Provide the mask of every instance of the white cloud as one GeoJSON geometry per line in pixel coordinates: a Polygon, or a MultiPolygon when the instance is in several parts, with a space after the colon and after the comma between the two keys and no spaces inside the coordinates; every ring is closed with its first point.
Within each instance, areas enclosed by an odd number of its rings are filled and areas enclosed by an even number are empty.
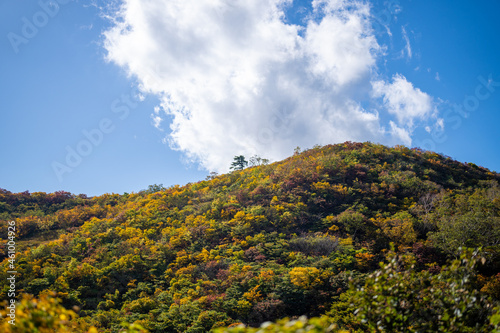
{"type": "Polygon", "coordinates": [[[393,76],[393,82],[389,83],[382,81],[376,81],[372,83],[374,97],[382,97],[384,105],[389,113],[395,116],[399,125],[405,125],[411,130],[414,126],[414,121],[418,119],[423,120],[433,116],[433,106],[432,99],[429,95],[414,87],[412,83],[408,82],[404,76],[398,74],[393,76]]]}
{"type": "Polygon", "coordinates": [[[160,114],[161,109],[159,106],[155,106],[157,107],[154,107],[154,113],[150,115],[153,121],[153,126],[159,130],[162,131],[164,130],[161,128],[161,124],[163,121],[163,119],[160,114]]]}
{"type": "Polygon", "coordinates": [[[350,11],[345,10],[346,1],[326,1],[313,1],[313,6],[318,11],[322,10],[323,18],[320,23],[310,22],[307,28],[306,36],[302,49],[307,56],[308,65],[312,74],[318,78],[322,78],[334,87],[341,87],[357,81],[364,76],[368,74],[370,69],[375,65],[376,53],[380,48],[374,36],[366,33],[370,31],[368,7],[362,5],[350,11]],[[325,7],[320,7],[320,2],[325,7]]]}
{"type": "Polygon", "coordinates": [[[406,145],[409,146],[411,145],[412,141],[411,137],[410,132],[409,130],[398,126],[392,121],[390,121],[390,128],[391,128],[390,132],[396,140],[396,141],[401,142],[406,145]]]}
{"type": "Polygon", "coordinates": [[[163,118],[159,116],[155,115],[152,115],[151,117],[153,120],[153,126],[159,130],[163,130],[161,128],[161,124],[163,120],[163,118]]]}
{"type": "Polygon", "coordinates": [[[438,118],[435,124],[436,128],[437,128],[442,131],[442,129],[443,131],[445,126],[444,123],[444,119],[442,118],[438,118]]]}
{"type": "Polygon", "coordinates": [[[129,74],[138,79],[142,92],[157,94],[162,99],[162,112],[157,111],[152,115],[155,126],[160,126],[162,116],[169,115],[171,132],[165,140],[174,148],[183,151],[188,160],[200,162],[206,169],[222,172],[227,170],[233,156],[243,154],[248,156],[256,154],[275,160],[288,156],[296,146],[308,147],[348,140],[359,141],[369,140],[386,143],[411,143],[411,126],[403,123],[417,118],[423,119],[430,114],[431,98],[417,89],[402,76],[395,76],[392,84],[378,80],[372,84],[373,77],[378,77],[376,62],[383,56],[383,46],[379,45],[371,30],[370,6],[364,2],[352,0],[312,0],[313,9],[303,27],[285,23],[284,9],[292,4],[292,0],[124,0],[120,10],[115,13],[112,27],[104,33],[104,43],[109,59],[127,70],[129,74]],[[373,96],[383,98],[385,109],[374,111],[362,108],[373,96]],[[397,124],[391,120],[384,124],[379,115],[387,113],[398,120],[397,124]]]}
{"type": "Polygon", "coordinates": [[[402,35],[405,42],[405,48],[402,52],[403,56],[406,52],[406,56],[410,59],[412,58],[412,50],[410,41],[408,35],[404,26],[402,26],[402,35]]]}

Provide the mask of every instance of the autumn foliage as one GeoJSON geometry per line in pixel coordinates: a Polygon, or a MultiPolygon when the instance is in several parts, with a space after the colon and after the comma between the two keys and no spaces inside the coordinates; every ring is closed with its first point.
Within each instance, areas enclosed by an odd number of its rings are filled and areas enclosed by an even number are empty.
{"type": "MultiPolygon", "coordinates": [[[[16,260],[18,292],[28,296],[21,297],[20,318],[27,324],[63,332],[62,326],[71,327],[73,332],[206,332],[218,328],[218,332],[253,332],[255,327],[272,332],[322,332],[411,331],[410,327],[426,327],[416,310],[408,316],[405,309],[416,309],[427,317],[435,313],[442,316],[435,329],[492,331],[496,324],[500,285],[500,174],[473,165],[461,163],[435,153],[398,146],[392,149],[375,143],[347,143],[313,148],[279,162],[254,166],[219,176],[213,174],[203,181],[172,187],[152,186],[138,193],[108,194],[92,198],[68,193],[14,193],[0,189],[0,232],[6,240],[7,221],[16,221],[18,252],[16,260]],[[481,248],[480,260],[471,265],[457,259],[466,248],[481,248]],[[386,309],[387,323],[377,324],[377,315],[367,300],[379,294],[378,309],[386,309]],[[54,310],[52,317],[40,317],[38,310],[42,304],[54,310]],[[439,293],[428,286],[440,283],[455,294],[439,293]],[[460,316],[450,304],[453,296],[460,301],[460,316]],[[472,297],[483,302],[469,307],[472,297]],[[466,277],[463,288],[452,287],[466,277]],[[440,304],[451,309],[440,313],[440,304]],[[418,306],[410,302],[426,299],[418,306]]],[[[0,280],[5,281],[8,262],[2,247],[0,280]]],[[[7,299],[8,286],[1,284],[0,299],[7,299]]]]}

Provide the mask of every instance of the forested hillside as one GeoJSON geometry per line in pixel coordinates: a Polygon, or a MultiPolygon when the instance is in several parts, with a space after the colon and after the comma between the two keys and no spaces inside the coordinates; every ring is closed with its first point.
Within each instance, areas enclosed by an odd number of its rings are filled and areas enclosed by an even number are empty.
{"type": "MultiPolygon", "coordinates": [[[[28,294],[18,308],[18,332],[31,332],[32,327],[55,327],[58,331],[79,332],[142,332],[207,332],[220,326],[219,332],[249,332],[264,322],[282,320],[276,324],[264,324],[266,332],[293,332],[302,327],[312,332],[357,331],[421,332],[426,331],[491,332],[500,322],[498,305],[500,294],[500,175],[471,163],[465,164],[435,153],[402,147],[389,148],[375,143],[346,143],[300,151],[285,160],[267,165],[254,166],[222,175],[212,175],[201,182],[167,188],[153,186],[139,193],[109,194],[90,198],[63,192],[53,194],[0,191],[0,215],[2,242],[6,244],[8,221],[15,221],[18,252],[16,257],[17,291],[28,294]]],[[[7,281],[9,263],[5,245],[1,250],[2,268],[0,280],[7,281]]],[[[6,282],[1,284],[0,299],[6,300],[9,287],[6,282]]],[[[2,320],[4,331],[14,329],[2,320]]]]}

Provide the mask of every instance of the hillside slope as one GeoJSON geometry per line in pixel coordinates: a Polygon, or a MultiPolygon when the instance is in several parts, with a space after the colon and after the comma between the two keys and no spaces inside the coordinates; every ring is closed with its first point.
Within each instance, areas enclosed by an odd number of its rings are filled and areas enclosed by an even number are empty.
{"type": "MultiPolygon", "coordinates": [[[[67,309],[78,305],[81,325],[105,332],[119,332],[121,322],[136,323],[153,332],[205,332],[213,328],[239,323],[255,326],[284,317],[341,313],[352,317],[355,309],[344,308],[350,277],[361,282],[384,261],[392,242],[396,251],[410,256],[415,264],[414,270],[438,274],[447,260],[458,255],[460,247],[483,247],[486,261],[476,273],[473,288],[495,303],[500,296],[500,175],[472,164],[463,164],[439,154],[401,147],[389,148],[375,143],[347,143],[309,149],[277,163],[248,168],[195,183],[165,189],[156,187],[137,193],[89,198],[65,193],[12,193],[0,189],[0,212],[2,239],[6,239],[7,221],[15,220],[17,242],[22,251],[16,257],[17,291],[37,296],[55,292],[67,309]]],[[[0,279],[6,281],[8,261],[4,250],[0,279]]],[[[8,285],[2,284],[0,299],[7,299],[8,285]]],[[[345,321],[346,328],[357,329],[354,318],[351,323],[345,321]]]]}

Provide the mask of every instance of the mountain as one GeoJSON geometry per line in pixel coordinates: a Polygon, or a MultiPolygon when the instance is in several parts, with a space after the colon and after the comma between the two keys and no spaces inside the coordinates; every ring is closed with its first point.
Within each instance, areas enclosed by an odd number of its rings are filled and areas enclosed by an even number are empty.
{"type": "MultiPolygon", "coordinates": [[[[65,192],[45,193],[13,193],[0,189],[0,218],[3,243],[7,244],[9,223],[15,222],[16,258],[9,262],[7,245],[2,248],[0,280],[7,281],[9,266],[13,264],[17,272],[16,295],[27,294],[18,307],[17,321],[20,326],[56,327],[60,331],[118,332],[122,330],[160,332],[203,332],[240,323],[254,327],[286,317],[329,315],[320,319],[286,321],[266,327],[278,332],[287,327],[314,325],[356,331],[417,331],[435,316],[439,331],[491,331],[499,318],[494,309],[500,297],[500,175],[471,163],[461,163],[440,154],[398,146],[392,149],[375,143],[347,143],[307,149],[277,163],[255,166],[222,175],[212,175],[200,182],[167,188],[156,185],[138,193],[110,194],[90,198],[65,192]],[[35,311],[42,305],[57,315],[50,320],[35,311]],[[464,248],[481,248],[476,253],[464,248]],[[377,309],[371,308],[378,298],[377,309]]],[[[0,298],[7,301],[10,287],[3,282],[0,298]]],[[[218,331],[244,332],[253,330],[235,327],[218,331]]],[[[12,330],[6,323],[3,330],[12,330]]]]}

